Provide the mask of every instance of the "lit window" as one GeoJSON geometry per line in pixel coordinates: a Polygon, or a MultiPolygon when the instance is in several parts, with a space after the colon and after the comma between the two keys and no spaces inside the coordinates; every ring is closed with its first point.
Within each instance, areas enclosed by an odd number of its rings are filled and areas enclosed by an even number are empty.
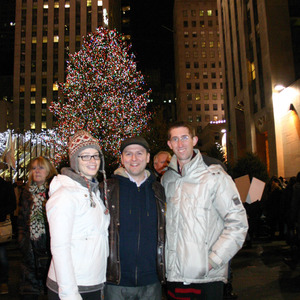
{"type": "Polygon", "coordinates": [[[189,42],[185,42],[185,44],[184,42],[185,48],[189,48],[189,42]]]}
{"type": "Polygon", "coordinates": [[[196,121],[199,122],[201,122],[201,115],[197,115],[196,117],[196,121]]]}
{"type": "Polygon", "coordinates": [[[188,122],[192,123],[193,122],[193,118],[190,114],[188,117],[188,122]]]}
{"type": "Polygon", "coordinates": [[[36,44],[37,40],[36,42],[36,37],[32,37],[32,43],[35,44],[36,44]]]}
{"type": "Polygon", "coordinates": [[[58,91],[59,85],[56,83],[54,83],[53,86],[53,91],[58,91]]]}
{"type": "Polygon", "coordinates": [[[36,87],[37,86],[33,85],[31,87],[31,92],[36,92],[36,87]]]}
{"type": "Polygon", "coordinates": [[[197,48],[198,44],[197,41],[193,41],[193,48],[197,48]]]}
{"type": "Polygon", "coordinates": [[[205,32],[203,31],[200,32],[201,38],[205,38],[205,32]]]}
{"type": "Polygon", "coordinates": [[[201,53],[202,58],[206,58],[206,51],[202,51],[202,55],[201,53]]]}
{"type": "Polygon", "coordinates": [[[205,21],[200,21],[200,27],[205,27],[204,22],[205,21]]]}
{"type": "Polygon", "coordinates": [[[90,7],[92,5],[92,1],[91,0],[87,0],[87,7],[90,7]]]}
{"type": "Polygon", "coordinates": [[[200,94],[198,93],[196,93],[195,96],[195,100],[197,101],[201,100],[200,94]]]}
{"type": "Polygon", "coordinates": [[[42,98],[42,104],[47,104],[47,99],[46,98],[42,98]]]}
{"type": "Polygon", "coordinates": [[[204,16],[204,10],[200,10],[199,12],[199,16],[204,16]]]}
{"type": "Polygon", "coordinates": [[[188,32],[186,30],[184,33],[184,37],[187,38],[188,36],[188,32]]]}
{"type": "Polygon", "coordinates": [[[42,122],[41,126],[43,130],[44,129],[48,129],[47,128],[46,122],[42,122]]]}
{"type": "Polygon", "coordinates": [[[29,102],[33,105],[36,104],[36,100],[33,96],[31,99],[31,102],[29,102]]]}
{"type": "Polygon", "coordinates": [[[218,116],[216,115],[213,116],[213,121],[218,121],[218,116]]]}
{"type": "Polygon", "coordinates": [[[185,57],[188,58],[190,57],[190,55],[189,51],[186,51],[185,53],[185,57]]]}
{"type": "Polygon", "coordinates": [[[191,74],[192,73],[188,72],[186,74],[186,79],[190,79],[191,78],[191,74]]]}
{"type": "Polygon", "coordinates": [[[215,57],[215,51],[210,51],[210,57],[213,58],[215,57]]]}
{"type": "Polygon", "coordinates": [[[212,16],[212,10],[207,10],[207,16],[212,16]]]}
{"type": "Polygon", "coordinates": [[[59,8],[59,2],[54,2],[54,8],[59,8]]]}
{"type": "Polygon", "coordinates": [[[65,3],[65,8],[70,8],[70,3],[68,2],[65,3]]]}
{"type": "Polygon", "coordinates": [[[195,72],[194,75],[194,79],[199,79],[199,72],[195,72]]]}
{"type": "Polygon", "coordinates": [[[204,48],[206,47],[206,42],[204,41],[202,42],[201,43],[201,47],[204,48]]]}
{"type": "Polygon", "coordinates": [[[56,43],[59,41],[59,36],[57,35],[55,36],[54,37],[53,42],[56,43]]]}
{"type": "Polygon", "coordinates": [[[31,122],[30,124],[30,128],[33,129],[35,129],[35,122],[31,122]]]}
{"type": "Polygon", "coordinates": [[[43,43],[47,43],[47,36],[43,36],[43,43]]]}
{"type": "Polygon", "coordinates": [[[48,9],[48,3],[47,3],[43,5],[43,7],[44,9],[48,9]]]}
{"type": "Polygon", "coordinates": [[[212,41],[209,42],[209,46],[210,48],[214,47],[214,42],[212,41]]]}
{"type": "Polygon", "coordinates": [[[203,72],[203,78],[206,79],[208,78],[208,73],[207,72],[203,72]]]}
{"type": "Polygon", "coordinates": [[[215,94],[212,94],[212,98],[213,100],[217,100],[217,94],[213,93],[215,94]]]}
{"type": "Polygon", "coordinates": [[[204,100],[209,100],[209,95],[210,94],[206,93],[204,95],[204,100]]]}

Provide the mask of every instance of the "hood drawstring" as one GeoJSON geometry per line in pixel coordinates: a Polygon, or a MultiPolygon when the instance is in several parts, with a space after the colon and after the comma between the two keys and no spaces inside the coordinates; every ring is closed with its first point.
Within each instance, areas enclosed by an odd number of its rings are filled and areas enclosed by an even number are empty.
{"type": "Polygon", "coordinates": [[[106,208],[105,213],[106,214],[110,213],[109,212],[108,200],[107,195],[107,181],[105,169],[105,163],[104,156],[101,150],[100,149],[100,154],[102,165],[102,167],[100,171],[103,175],[104,191],[104,204],[106,208]]]}

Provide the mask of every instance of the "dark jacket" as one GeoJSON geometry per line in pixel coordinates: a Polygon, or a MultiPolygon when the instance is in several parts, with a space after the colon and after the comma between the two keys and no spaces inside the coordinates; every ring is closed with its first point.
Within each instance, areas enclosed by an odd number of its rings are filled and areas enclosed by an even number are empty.
{"type": "MultiPolygon", "coordinates": [[[[22,254],[21,271],[20,290],[20,294],[40,294],[43,290],[45,286],[45,280],[47,273],[45,269],[44,280],[37,278],[35,259],[34,247],[36,252],[45,252],[47,249],[50,254],[50,238],[48,229],[48,225],[46,215],[43,216],[46,227],[46,234],[44,234],[37,240],[33,242],[30,237],[30,217],[33,204],[33,199],[32,195],[29,190],[27,184],[22,191],[20,197],[19,204],[18,227],[18,241],[20,250],[22,254]]],[[[48,191],[46,190],[45,194],[48,199],[48,191]]]]}
{"type": "Polygon", "coordinates": [[[0,222],[2,222],[6,220],[7,215],[13,213],[13,212],[16,208],[16,199],[14,191],[13,186],[10,182],[5,181],[4,179],[0,177],[0,222]]]}
{"type": "MultiPolygon", "coordinates": [[[[149,253],[149,249],[145,249],[145,244],[140,243],[140,247],[144,247],[143,249],[134,249],[134,254],[130,257],[126,257],[126,261],[120,261],[120,252],[125,250],[120,248],[120,241],[122,238],[120,235],[120,226],[128,228],[129,225],[124,222],[120,224],[122,217],[120,214],[120,199],[125,196],[120,194],[120,187],[125,193],[124,185],[130,189],[136,188],[138,191],[136,184],[131,182],[129,179],[122,176],[115,176],[107,181],[107,195],[109,208],[111,219],[109,230],[109,254],[107,270],[107,282],[114,284],[126,285],[131,286],[128,280],[123,280],[124,273],[121,274],[121,265],[126,267],[126,269],[130,268],[130,264],[133,260],[137,264],[139,268],[146,268],[145,263],[150,255],[156,256],[156,272],[155,277],[163,284],[165,280],[165,213],[166,206],[164,190],[160,183],[156,181],[152,174],[140,187],[142,189],[144,185],[148,185],[153,190],[148,194],[153,194],[156,202],[156,210],[157,234],[154,234],[158,241],[149,241],[155,243],[156,253],[149,253]]],[[[148,279],[143,272],[143,279],[137,278],[137,281],[135,285],[144,285],[148,279]]],[[[128,244],[129,243],[134,242],[134,232],[133,234],[132,241],[128,241],[128,243],[124,243],[124,247],[133,246],[128,244]]],[[[102,200],[104,198],[103,191],[103,183],[101,183],[100,188],[102,200]]],[[[146,233],[142,233],[141,236],[146,237],[150,236],[152,234],[146,233]]],[[[134,215],[134,204],[132,202],[133,212],[134,215]]],[[[140,232],[138,227],[136,232],[140,232]]],[[[147,222],[146,220],[142,220],[142,222],[147,222]]],[[[149,247],[153,247],[152,243],[149,247]]],[[[137,192],[132,190],[132,193],[137,192]]]]}

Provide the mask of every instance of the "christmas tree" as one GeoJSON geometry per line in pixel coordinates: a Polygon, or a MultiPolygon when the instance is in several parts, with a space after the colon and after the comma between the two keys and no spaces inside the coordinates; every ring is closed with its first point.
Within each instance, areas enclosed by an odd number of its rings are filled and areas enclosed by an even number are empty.
{"type": "MultiPolygon", "coordinates": [[[[57,127],[55,139],[59,139],[66,144],[70,135],[81,129],[89,131],[94,137],[98,138],[106,158],[113,158],[110,163],[118,160],[121,141],[130,136],[142,134],[148,131],[148,123],[151,117],[147,110],[148,98],[152,90],[145,88],[144,76],[137,69],[134,53],[130,53],[131,45],[127,45],[116,31],[98,27],[95,32],[90,34],[83,39],[82,49],[74,54],[70,54],[67,69],[66,83],[59,83],[64,96],[56,102],[52,102],[50,108],[57,120],[56,127],[57,127]]],[[[57,152],[56,162],[66,157],[66,150],[57,152]]]]}

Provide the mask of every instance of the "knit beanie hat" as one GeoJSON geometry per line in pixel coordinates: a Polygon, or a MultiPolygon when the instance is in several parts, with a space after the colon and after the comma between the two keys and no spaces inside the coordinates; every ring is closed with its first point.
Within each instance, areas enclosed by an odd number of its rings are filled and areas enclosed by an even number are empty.
{"type": "Polygon", "coordinates": [[[71,137],[70,136],[68,147],[69,152],[70,166],[74,171],[78,173],[79,172],[78,165],[78,155],[85,149],[89,148],[93,148],[97,150],[102,156],[102,153],[98,140],[94,138],[91,134],[86,131],[82,130],[81,130],[77,132],[71,137]]]}

